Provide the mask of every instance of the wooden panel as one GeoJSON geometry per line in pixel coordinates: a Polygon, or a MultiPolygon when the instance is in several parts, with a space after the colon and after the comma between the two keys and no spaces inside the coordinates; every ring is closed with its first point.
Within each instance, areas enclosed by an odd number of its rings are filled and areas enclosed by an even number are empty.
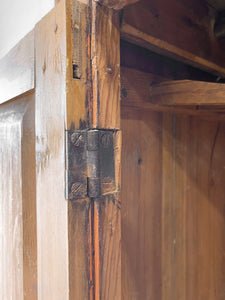
{"type": "Polygon", "coordinates": [[[32,31],[24,38],[4,57],[0,61],[0,104],[28,91],[34,88],[34,32],[32,31]]]}
{"type": "Polygon", "coordinates": [[[139,112],[135,110],[128,111],[123,106],[122,130],[123,134],[122,153],[122,178],[121,191],[122,207],[121,211],[122,219],[122,299],[127,300],[161,300],[162,273],[161,268],[161,210],[162,188],[162,114],[155,112],[139,112]]]}
{"type": "Polygon", "coordinates": [[[225,230],[224,207],[224,195],[223,182],[225,174],[223,169],[224,163],[224,157],[223,152],[225,140],[224,131],[224,123],[205,121],[195,117],[167,116],[165,114],[163,136],[164,141],[163,162],[163,213],[162,217],[163,231],[163,244],[162,251],[164,276],[163,281],[163,299],[177,298],[182,299],[224,299],[224,283],[225,276],[224,267],[225,262],[223,254],[225,246],[223,237],[225,230]]]}
{"type": "Polygon", "coordinates": [[[91,120],[93,127],[119,129],[120,125],[119,121],[120,119],[120,87],[119,89],[120,81],[120,50],[119,46],[120,40],[119,17],[119,13],[111,9],[101,6],[94,1],[93,0],[92,11],[92,27],[91,48],[92,70],[93,92],[93,96],[91,120]]]}
{"type": "Polygon", "coordinates": [[[64,197],[64,140],[66,101],[66,27],[65,1],[61,1],[35,28],[36,73],[36,114],[35,118],[36,126],[36,157],[37,179],[37,230],[38,252],[38,294],[41,299],[69,299],[69,275],[68,230],[68,203],[64,197]]]}
{"type": "Polygon", "coordinates": [[[225,70],[224,51],[221,47],[218,41],[216,41],[213,35],[213,16],[214,12],[202,1],[179,1],[171,0],[166,2],[163,0],[155,1],[142,0],[136,4],[125,8],[123,22],[121,30],[123,38],[147,48],[151,50],[177,59],[190,64],[204,70],[220,75],[225,76],[225,70]]]}
{"type": "Polygon", "coordinates": [[[224,84],[204,82],[198,81],[182,80],[174,81],[167,81],[162,83],[156,84],[151,85],[150,90],[150,95],[149,99],[151,103],[158,105],[225,105],[225,86],[224,84]]]}
{"type": "MultiPolygon", "coordinates": [[[[213,121],[206,120],[200,116],[192,116],[147,110],[143,103],[149,88],[144,89],[142,73],[135,70],[122,69],[122,90],[126,88],[126,92],[122,92],[122,102],[128,102],[122,105],[122,129],[123,133],[122,156],[122,189],[121,193],[122,207],[122,299],[144,299],[165,300],[178,299],[183,300],[196,299],[219,300],[224,298],[225,262],[223,253],[225,249],[224,235],[225,231],[224,201],[225,193],[223,186],[225,176],[224,165],[225,122],[220,122],[214,117],[213,121]],[[138,107],[131,103],[139,103],[138,107]]],[[[152,74],[148,74],[148,80],[160,78],[152,74]]]]}
{"type": "Polygon", "coordinates": [[[0,295],[1,299],[37,299],[37,268],[36,221],[35,180],[35,150],[34,117],[34,95],[29,95],[18,100],[0,106],[0,161],[1,171],[0,194],[0,231],[1,235],[0,244],[0,295]]]}

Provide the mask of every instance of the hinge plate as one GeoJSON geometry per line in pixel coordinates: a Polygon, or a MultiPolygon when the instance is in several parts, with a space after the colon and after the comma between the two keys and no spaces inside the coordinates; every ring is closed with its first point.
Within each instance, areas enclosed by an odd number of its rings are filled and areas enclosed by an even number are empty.
{"type": "Polygon", "coordinates": [[[66,152],[65,197],[69,200],[76,200],[88,197],[96,198],[104,194],[108,194],[114,192],[116,188],[115,181],[115,172],[114,149],[114,140],[115,130],[102,130],[94,129],[92,130],[84,130],[66,131],[66,152]]]}

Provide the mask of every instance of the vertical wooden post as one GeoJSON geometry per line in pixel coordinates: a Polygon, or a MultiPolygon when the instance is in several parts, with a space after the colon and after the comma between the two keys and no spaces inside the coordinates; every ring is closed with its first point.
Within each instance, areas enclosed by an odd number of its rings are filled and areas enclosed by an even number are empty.
{"type": "Polygon", "coordinates": [[[53,10],[36,26],[35,33],[36,65],[36,118],[37,214],[38,266],[38,292],[40,299],[52,298],[57,299],[82,299],[108,300],[121,299],[121,270],[120,239],[121,235],[119,190],[120,178],[120,98],[119,73],[120,53],[119,14],[111,9],[105,8],[94,2],[90,4],[73,0],[59,2],[53,10]],[[92,128],[111,129],[115,131],[114,138],[114,151],[116,187],[114,193],[95,199],[91,198],[82,199],[69,202],[64,199],[65,130],[88,129],[92,128]]]}
{"type": "Polygon", "coordinates": [[[61,1],[55,8],[38,23],[35,29],[36,73],[36,157],[37,181],[37,231],[38,253],[38,299],[69,299],[69,269],[68,246],[68,203],[64,197],[64,146],[65,124],[66,99],[66,17],[65,2],[61,1]]]}
{"type": "MultiPolygon", "coordinates": [[[[96,128],[112,129],[116,130],[120,129],[120,42],[119,19],[119,13],[111,9],[101,6],[92,0],[92,20],[91,43],[92,79],[92,101],[90,107],[91,116],[90,121],[90,126],[96,128]]],[[[117,186],[114,194],[106,195],[94,200],[94,206],[93,217],[94,229],[93,234],[94,242],[95,284],[95,299],[102,300],[106,299],[108,300],[121,299],[121,223],[119,190],[120,182],[120,161],[121,141],[120,132],[117,131],[114,151],[115,157],[115,173],[117,186]]]]}

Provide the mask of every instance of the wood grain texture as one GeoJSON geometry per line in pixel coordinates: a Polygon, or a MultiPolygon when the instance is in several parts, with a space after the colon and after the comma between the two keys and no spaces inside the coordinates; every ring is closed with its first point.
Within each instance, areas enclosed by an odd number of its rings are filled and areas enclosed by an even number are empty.
{"type": "Polygon", "coordinates": [[[92,74],[92,84],[93,94],[90,112],[93,112],[90,116],[91,126],[101,128],[119,129],[120,127],[120,70],[120,50],[119,46],[120,42],[119,13],[113,10],[100,5],[93,1],[92,6],[92,23],[91,46],[92,74]]]}
{"type": "Polygon", "coordinates": [[[116,10],[119,10],[124,8],[125,6],[130,5],[134,3],[140,1],[138,0],[98,0],[96,1],[103,5],[109,7],[107,8],[112,8],[116,10]]]}
{"type": "Polygon", "coordinates": [[[224,106],[225,102],[225,86],[224,84],[204,82],[199,81],[185,80],[176,80],[172,81],[168,81],[154,85],[154,84],[150,86],[150,95],[149,99],[151,103],[158,105],[185,105],[183,106],[192,105],[220,105],[224,106]]]}
{"type": "Polygon", "coordinates": [[[223,250],[225,246],[223,236],[225,228],[224,215],[224,190],[221,184],[224,176],[223,166],[224,160],[222,153],[224,146],[224,123],[204,121],[196,117],[169,116],[165,115],[163,120],[164,128],[163,177],[163,242],[162,253],[164,269],[163,288],[163,299],[200,299],[223,299],[224,295],[223,283],[225,275],[223,250]]]}
{"type": "Polygon", "coordinates": [[[161,300],[162,273],[161,268],[161,228],[162,170],[162,114],[155,112],[141,112],[134,110],[129,112],[123,107],[122,129],[123,133],[122,154],[122,175],[121,194],[122,204],[121,208],[122,228],[122,299],[127,300],[161,300]]]}
{"type": "MultiPolygon", "coordinates": [[[[92,79],[92,96],[89,107],[90,117],[90,127],[94,127],[108,129],[120,129],[120,42],[119,19],[119,13],[92,1],[92,22],[91,45],[92,79]]],[[[114,135],[114,147],[115,179],[116,187],[115,192],[110,195],[105,195],[94,200],[93,207],[93,237],[94,257],[95,291],[95,300],[113,299],[121,300],[121,223],[119,194],[120,186],[121,137],[120,131],[116,131],[114,135]]]]}
{"type": "MultiPolygon", "coordinates": [[[[219,300],[224,298],[224,288],[223,284],[225,276],[224,267],[225,262],[223,253],[225,248],[224,237],[225,226],[224,211],[224,192],[223,183],[225,174],[224,169],[224,157],[223,152],[225,140],[224,130],[225,122],[219,122],[216,118],[212,121],[206,120],[200,115],[192,116],[147,110],[144,105],[137,107],[122,105],[122,127],[123,133],[122,156],[122,189],[121,193],[122,205],[122,299],[136,299],[165,300],[178,299],[183,300],[196,299],[219,300]]],[[[127,95],[123,101],[131,102],[139,101],[147,95],[142,89],[141,80],[136,84],[135,72],[130,69],[128,73],[121,70],[122,80],[122,89],[126,81],[127,95]]]]}
{"type": "Polygon", "coordinates": [[[93,233],[92,231],[94,255],[93,257],[94,267],[95,299],[99,300],[108,299],[121,299],[122,292],[121,287],[121,211],[120,193],[121,171],[121,132],[117,130],[114,134],[114,153],[115,175],[115,191],[109,194],[105,194],[100,197],[93,200],[93,233]]]}
{"type": "MultiPolygon", "coordinates": [[[[89,127],[89,114],[90,116],[89,106],[91,90],[90,77],[90,12],[90,8],[85,1],[73,1],[66,1],[66,49],[67,53],[66,76],[66,129],[84,129],[89,127]],[[73,69],[74,63],[79,70],[79,78],[74,78],[73,69]]],[[[94,299],[94,288],[95,284],[94,279],[93,236],[93,204],[89,198],[73,202],[68,204],[68,233],[69,255],[69,299],[94,299]]]]}
{"type": "Polygon", "coordinates": [[[204,70],[225,77],[225,70],[224,51],[215,39],[213,35],[213,17],[214,12],[202,1],[178,1],[172,0],[165,2],[164,0],[154,1],[143,0],[129,7],[125,8],[123,22],[121,30],[122,37],[127,40],[136,43],[153,51],[182,61],[204,70]]]}
{"type": "MultiPolygon", "coordinates": [[[[150,102],[150,95],[152,87],[158,82],[162,82],[158,85],[164,85],[171,78],[170,73],[168,77],[168,75],[164,74],[160,76],[159,74],[149,73],[139,71],[132,69],[121,67],[121,103],[122,107],[125,107],[130,110],[144,110],[155,111],[168,112],[186,115],[196,115],[209,120],[218,120],[225,121],[224,109],[224,105],[219,106],[213,105],[202,105],[202,102],[198,107],[197,103],[193,103],[185,106],[180,104],[178,105],[157,105],[150,102]]],[[[205,83],[206,87],[211,85],[214,87],[216,83],[205,83]]],[[[193,92],[193,97],[197,98],[198,92],[197,88],[194,94],[193,92]]],[[[125,110],[122,110],[122,115],[124,114],[125,110]]],[[[223,95],[221,95],[221,100],[222,102],[223,95]]],[[[203,87],[201,86],[203,92],[204,93],[203,87]]],[[[177,100],[179,97],[177,94],[177,100]]]]}
{"type": "Polygon", "coordinates": [[[68,204],[64,197],[64,137],[65,123],[66,101],[66,23],[65,2],[61,1],[51,12],[39,22],[35,28],[36,73],[36,114],[35,118],[36,130],[36,158],[37,180],[37,230],[38,252],[38,294],[40,299],[69,299],[69,269],[68,236],[68,204]],[[55,31],[55,24],[57,24],[57,31],[55,31]]]}
{"type": "Polygon", "coordinates": [[[83,299],[94,300],[94,288],[95,284],[94,279],[94,270],[93,251],[93,247],[92,243],[93,239],[92,235],[93,229],[92,212],[93,206],[90,199],[83,199],[85,200],[76,201],[69,203],[69,212],[68,216],[69,220],[69,268],[70,274],[69,278],[70,292],[70,299],[83,299]]]}
{"type": "Polygon", "coordinates": [[[0,104],[9,100],[15,97],[34,89],[34,33],[32,30],[28,35],[23,38],[7,55],[0,60],[0,104]]]}
{"type": "Polygon", "coordinates": [[[95,299],[107,299],[112,300],[117,299],[121,299],[121,225],[120,204],[119,195],[113,194],[97,199],[94,203],[94,238],[95,260],[95,299]]]}
{"type": "Polygon", "coordinates": [[[68,0],[66,3],[66,21],[67,55],[66,78],[66,82],[67,86],[66,91],[67,102],[66,125],[67,129],[81,129],[88,128],[89,108],[90,95],[91,91],[90,86],[90,20],[90,14],[88,5],[75,0],[68,0]],[[79,69],[79,78],[74,78],[73,69],[73,64],[76,64],[79,69]]]}
{"type": "Polygon", "coordinates": [[[0,106],[0,141],[0,162],[1,170],[0,197],[1,201],[0,208],[0,270],[0,299],[37,299],[37,256],[36,233],[36,216],[35,181],[35,146],[34,119],[34,95],[30,95],[2,105],[0,106]]]}

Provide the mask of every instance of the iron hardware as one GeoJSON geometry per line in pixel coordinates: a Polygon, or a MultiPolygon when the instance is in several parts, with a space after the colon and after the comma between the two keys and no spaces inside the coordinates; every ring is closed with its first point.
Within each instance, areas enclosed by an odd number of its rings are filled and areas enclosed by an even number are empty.
{"type": "Polygon", "coordinates": [[[90,130],[74,130],[66,131],[66,161],[65,182],[66,180],[65,189],[65,197],[69,200],[76,200],[88,197],[95,198],[104,194],[108,194],[114,191],[116,187],[115,184],[114,139],[115,130],[105,130],[94,129],[90,130]]]}

